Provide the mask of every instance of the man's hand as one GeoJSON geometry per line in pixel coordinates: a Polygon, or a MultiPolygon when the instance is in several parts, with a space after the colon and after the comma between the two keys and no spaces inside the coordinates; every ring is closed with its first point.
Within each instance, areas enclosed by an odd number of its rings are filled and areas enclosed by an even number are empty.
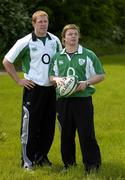
{"type": "Polygon", "coordinates": [[[30,80],[24,79],[19,79],[17,83],[19,85],[28,89],[34,88],[35,84],[35,83],[30,80]]]}
{"type": "Polygon", "coordinates": [[[64,82],[63,78],[59,77],[55,77],[51,76],[50,79],[50,80],[55,87],[58,85],[59,86],[61,86],[64,82]]]}
{"type": "Polygon", "coordinates": [[[78,85],[75,91],[77,92],[78,91],[82,91],[86,89],[87,85],[86,81],[80,81],[79,80],[78,85]]]}
{"type": "Polygon", "coordinates": [[[64,79],[60,77],[58,77],[55,79],[57,86],[62,86],[60,85],[64,84],[64,79]]]}

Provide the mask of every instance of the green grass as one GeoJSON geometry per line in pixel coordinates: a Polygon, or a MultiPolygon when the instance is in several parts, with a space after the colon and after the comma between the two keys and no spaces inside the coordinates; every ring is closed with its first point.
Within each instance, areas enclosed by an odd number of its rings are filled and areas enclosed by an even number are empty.
{"type": "Polygon", "coordinates": [[[125,55],[117,55],[115,56],[107,56],[101,57],[104,67],[106,73],[106,77],[104,81],[96,86],[96,92],[93,97],[93,101],[95,106],[95,125],[96,135],[98,142],[100,146],[102,157],[102,166],[98,174],[94,173],[86,177],[83,168],[81,154],[79,144],[78,137],[76,137],[77,147],[77,162],[78,166],[76,168],[72,168],[65,174],[61,173],[61,171],[63,164],[61,160],[60,149],[60,135],[57,123],[56,128],[55,138],[50,152],[49,157],[54,164],[52,170],[47,167],[35,169],[37,170],[34,173],[26,172],[20,168],[20,118],[21,114],[22,92],[22,88],[18,87],[8,75],[0,75],[0,180],[63,180],[121,180],[125,179],[125,93],[125,83],[124,79],[125,75],[125,55]]]}

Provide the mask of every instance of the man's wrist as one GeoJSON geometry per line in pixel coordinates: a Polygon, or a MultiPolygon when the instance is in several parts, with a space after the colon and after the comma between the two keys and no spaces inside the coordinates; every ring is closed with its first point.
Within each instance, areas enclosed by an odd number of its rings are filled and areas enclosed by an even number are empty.
{"type": "Polygon", "coordinates": [[[86,80],[86,87],[89,87],[91,84],[89,80],[86,80]]]}

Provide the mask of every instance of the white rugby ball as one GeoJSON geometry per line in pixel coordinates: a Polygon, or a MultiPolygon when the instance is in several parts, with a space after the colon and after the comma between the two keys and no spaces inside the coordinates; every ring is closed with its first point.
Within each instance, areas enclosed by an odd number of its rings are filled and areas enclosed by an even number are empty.
{"type": "Polygon", "coordinates": [[[61,78],[63,79],[63,83],[60,85],[58,86],[57,84],[58,91],[60,96],[65,97],[67,97],[74,93],[75,90],[77,86],[78,81],[76,77],[74,76],[70,76],[66,77],[61,78]]]}

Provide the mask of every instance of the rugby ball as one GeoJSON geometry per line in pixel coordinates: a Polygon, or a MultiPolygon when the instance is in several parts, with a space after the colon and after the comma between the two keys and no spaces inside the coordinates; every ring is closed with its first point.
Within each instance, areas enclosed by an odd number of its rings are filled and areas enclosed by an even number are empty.
{"type": "Polygon", "coordinates": [[[58,85],[57,83],[57,86],[58,92],[61,97],[67,97],[74,93],[75,89],[76,89],[78,81],[76,77],[74,76],[69,76],[65,77],[62,77],[63,83],[62,83],[58,85]]]}

